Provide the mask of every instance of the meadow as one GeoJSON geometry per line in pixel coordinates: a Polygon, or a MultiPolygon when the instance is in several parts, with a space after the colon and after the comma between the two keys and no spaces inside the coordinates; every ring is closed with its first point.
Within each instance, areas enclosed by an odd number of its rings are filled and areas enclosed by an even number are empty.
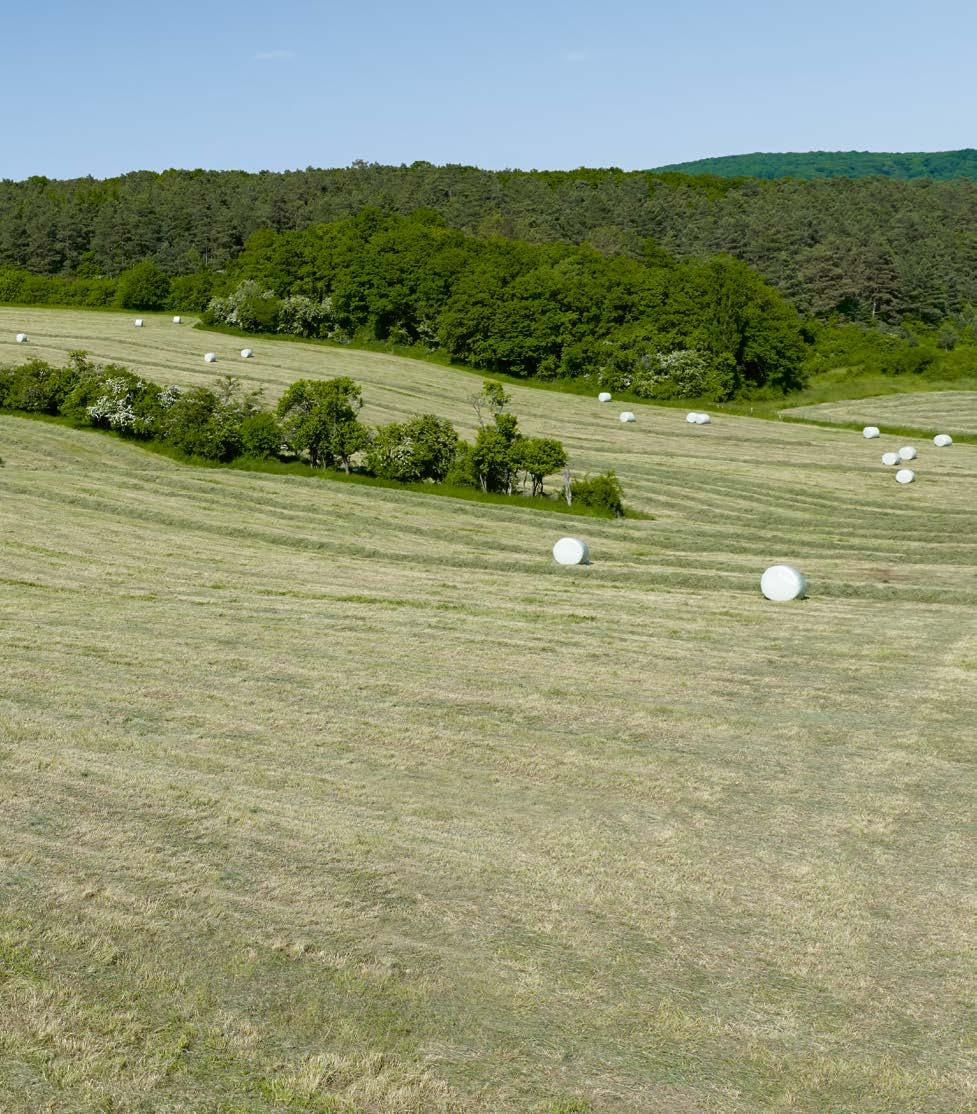
{"type": "MultiPolygon", "coordinates": [[[[0,414],[0,1107],[6,1111],[376,1112],[533,1111],[543,1114],[967,1111],[977,1105],[974,765],[977,446],[920,447],[917,483],[901,489],[877,460],[892,438],[725,415],[693,428],[677,410],[638,405],[633,427],[589,398],[512,386],[513,408],[527,434],[561,437],[577,471],[616,469],[630,504],[655,520],[595,521],[296,477],[188,467],[107,436],[0,414]],[[774,606],[758,594],[760,571],[785,560],[809,575],[810,599],[774,606]],[[549,549],[563,532],[589,540],[592,566],[557,568],[549,549]]],[[[242,341],[149,316],[138,331],[129,315],[0,308],[0,360],[59,359],[77,347],[165,382],[202,383],[229,372],[275,396],[296,377],[349,374],[363,385],[369,423],[432,410],[470,433],[479,377],[393,356],[255,338],[253,362],[237,357],[242,341]]]]}
{"type": "Polygon", "coordinates": [[[977,391],[963,390],[945,390],[937,392],[926,391],[872,397],[796,407],[783,411],[785,416],[811,420],[839,423],[860,423],[894,427],[910,427],[935,432],[947,432],[972,436],[977,435],[977,391]]]}

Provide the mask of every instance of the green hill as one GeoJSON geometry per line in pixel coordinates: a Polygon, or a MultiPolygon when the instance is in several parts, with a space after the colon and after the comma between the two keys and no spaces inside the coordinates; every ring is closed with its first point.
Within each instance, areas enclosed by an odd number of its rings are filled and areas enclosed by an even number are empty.
{"type": "Polygon", "coordinates": [[[751,177],[765,179],[795,178],[799,179],[885,177],[896,179],[930,178],[938,180],[977,179],[977,149],[966,148],[960,150],[937,152],[905,152],[901,153],[858,151],[759,152],[702,159],[654,168],[659,172],[675,172],[698,175],[710,174],[722,177],[751,177]]]}

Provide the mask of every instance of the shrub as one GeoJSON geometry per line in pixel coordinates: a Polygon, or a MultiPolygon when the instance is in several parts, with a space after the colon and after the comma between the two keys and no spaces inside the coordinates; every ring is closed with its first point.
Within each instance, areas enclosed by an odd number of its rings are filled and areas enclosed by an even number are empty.
{"type": "Polygon", "coordinates": [[[95,370],[82,355],[76,367],[79,375],[74,388],[64,401],[60,412],[77,423],[112,429],[133,437],[148,438],[157,434],[163,410],[159,401],[161,390],[157,385],[137,376],[127,369],[111,364],[95,370]]]}
{"type": "Polygon", "coordinates": [[[622,488],[614,472],[610,471],[596,476],[571,481],[572,500],[584,506],[607,511],[617,517],[623,517],[625,513],[622,488]]]}
{"type": "Polygon", "coordinates": [[[452,466],[458,446],[458,436],[450,423],[433,415],[418,415],[403,423],[392,423],[377,429],[366,452],[364,463],[367,470],[378,476],[408,482],[428,480],[443,482],[452,466]]]}
{"type": "Polygon", "coordinates": [[[317,337],[328,335],[333,325],[332,300],[328,297],[319,302],[299,294],[282,299],[279,309],[277,328],[279,333],[309,337],[317,337]]]}
{"type": "Polygon", "coordinates": [[[0,399],[3,405],[11,409],[55,415],[59,413],[62,405],[77,383],[78,375],[73,367],[57,368],[38,358],[31,358],[22,365],[7,369],[0,380],[0,399]]]}
{"type": "Polygon", "coordinates": [[[531,481],[532,496],[542,495],[544,478],[563,469],[567,463],[567,454],[561,442],[548,438],[521,438],[513,444],[511,454],[514,465],[525,472],[531,481]]]}
{"type": "Polygon", "coordinates": [[[362,406],[361,388],[349,377],[338,377],[328,381],[299,380],[291,384],[279,401],[277,409],[284,441],[297,456],[307,455],[313,466],[333,467],[339,462],[348,473],[353,455],[369,447],[369,433],[356,417],[362,406]]]}
{"type": "Polygon", "coordinates": [[[241,447],[244,455],[261,459],[276,458],[280,453],[282,445],[282,432],[275,415],[267,411],[263,411],[244,417],[241,426],[241,447]]]}
{"type": "Polygon", "coordinates": [[[262,289],[261,285],[252,280],[245,280],[228,296],[212,298],[206,309],[206,319],[213,323],[231,326],[250,332],[274,332],[278,326],[281,301],[273,292],[262,289]]]}
{"type": "Polygon", "coordinates": [[[178,311],[203,312],[207,308],[221,282],[220,277],[211,272],[199,272],[194,274],[177,276],[171,279],[168,303],[168,308],[178,311]]]}
{"type": "Polygon", "coordinates": [[[170,294],[170,278],[152,260],[145,260],[126,271],[119,277],[116,298],[119,305],[124,308],[156,310],[164,308],[167,304],[170,294]]]}

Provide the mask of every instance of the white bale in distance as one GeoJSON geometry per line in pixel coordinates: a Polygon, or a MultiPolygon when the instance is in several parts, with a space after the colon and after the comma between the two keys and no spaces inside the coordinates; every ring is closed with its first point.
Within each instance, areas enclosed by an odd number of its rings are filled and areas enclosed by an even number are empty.
{"type": "Polygon", "coordinates": [[[137,327],[143,327],[143,319],[135,319],[134,322],[134,326],[137,327]]]}
{"type": "Polygon", "coordinates": [[[711,423],[711,419],[709,415],[705,413],[698,413],[695,420],[695,424],[700,425],[709,424],[711,423]]]}
{"type": "Polygon", "coordinates": [[[900,455],[896,452],[885,452],[882,457],[882,464],[889,466],[894,466],[900,462],[900,455]]]}
{"type": "Polygon", "coordinates": [[[602,403],[606,403],[612,401],[612,394],[609,392],[600,392],[598,395],[598,401],[602,403]]]}
{"type": "Polygon", "coordinates": [[[240,356],[245,359],[253,357],[253,350],[249,348],[245,348],[240,351],[240,356]]]}
{"type": "Polygon", "coordinates": [[[205,362],[210,363],[216,362],[217,357],[215,353],[209,352],[205,354],[204,359],[205,362]]]}
{"type": "Polygon", "coordinates": [[[805,594],[807,586],[806,578],[794,567],[786,565],[776,565],[767,568],[761,577],[760,586],[762,594],[769,600],[777,602],[784,602],[800,598],[805,594]]]}
{"type": "Polygon", "coordinates": [[[27,334],[23,333],[17,333],[15,339],[18,344],[27,343],[28,339],[27,334]]]}
{"type": "Polygon", "coordinates": [[[863,430],[863,437],[867,439],[872,439],[880,437],[880,428],[873,426],[866,426],[863,430]]]}
{"type": "Polygon", "coordinates": [[[589,564],[589,549],[586,542],[578,538],[572,537],[563,537],[556,542],[553,547],[553,558],[561,565],[589,564]]]}
{"type": "Polygon", "coordinates": [[[896,474],[895,478],[898,483],[903,484],[908,484],[913,482],[915,478],[915,472],[910,469],[900,469],[896,474]]]}
{"type": "Polygon", "coordinates": [[[911,446],[904,446],[898,450],[898,454],[901,461],[908,461],[917,458],[917,450],[911,446]]]}
{"type": "Polygon", "coordinates": [[[637,421],[633,412],[626,411],[620,413],[619,420],[623,423],[632,423],[637,421]]]}
{"type": "Polygon", "coordinates": [[[172,323],[177,324],[181,324],[182,320],[181,316],[177,315],[172,318],[172,323]]]}
{"type": "Polygon", "coordinates": [[[688,412],[686,419],[687,423],[692,424],[697,424],[698,420],[700,416],[698,412],[688,412]]]}
{"type": "Polygon", "coordinates": [[[938,434],[933,439],[934,445],[938,447],[947,447],[953,444],[951,435],[946,434],[938,434]]]}

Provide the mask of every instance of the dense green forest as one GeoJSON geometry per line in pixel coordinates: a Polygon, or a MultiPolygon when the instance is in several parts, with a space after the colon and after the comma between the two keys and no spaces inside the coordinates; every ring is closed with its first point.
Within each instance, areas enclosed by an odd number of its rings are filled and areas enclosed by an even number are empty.
{"type": "Polygon", "coordinates": [[[977,149],[962,149],[953,151],[929,152],[812,151],[806,152],[763,152],[707,158],[662,166],[652,172],[658,174],[670,172],[693,175],[715,175],[723,177],[749,177],[769,180],[789,177],[801,179],[885,177],[895,179],[928,178],[934,180],[977,179],[977,149]]]}
{"type": "Polygon", "coordinates": [[[0,301],[49,300],[3,267],[42,276],[76,276],[92,284],[119,275],[146,259],[170,276],[197,275],[198,298],[218,286],[251,235],[262,228],[280,234],[353,215],[368,207],[403,216],[423,207],[438,212],[448,227],[480,237],[544,244],[589,245],[604,255],[647,260],[649,240],[678,260],[701,260],[726,252],[751,265],[804,314],[826,319],[899,325],[907,318],[935,326],[977,304],[977,182],[871,178],[768,182],[703,176],[596,170],[564,172],[499,172],[424,163],[395,167],[359,163],[344,169],[269,173],[193,171],[140,172],[106,180],[0,182],[0,301]]]}

